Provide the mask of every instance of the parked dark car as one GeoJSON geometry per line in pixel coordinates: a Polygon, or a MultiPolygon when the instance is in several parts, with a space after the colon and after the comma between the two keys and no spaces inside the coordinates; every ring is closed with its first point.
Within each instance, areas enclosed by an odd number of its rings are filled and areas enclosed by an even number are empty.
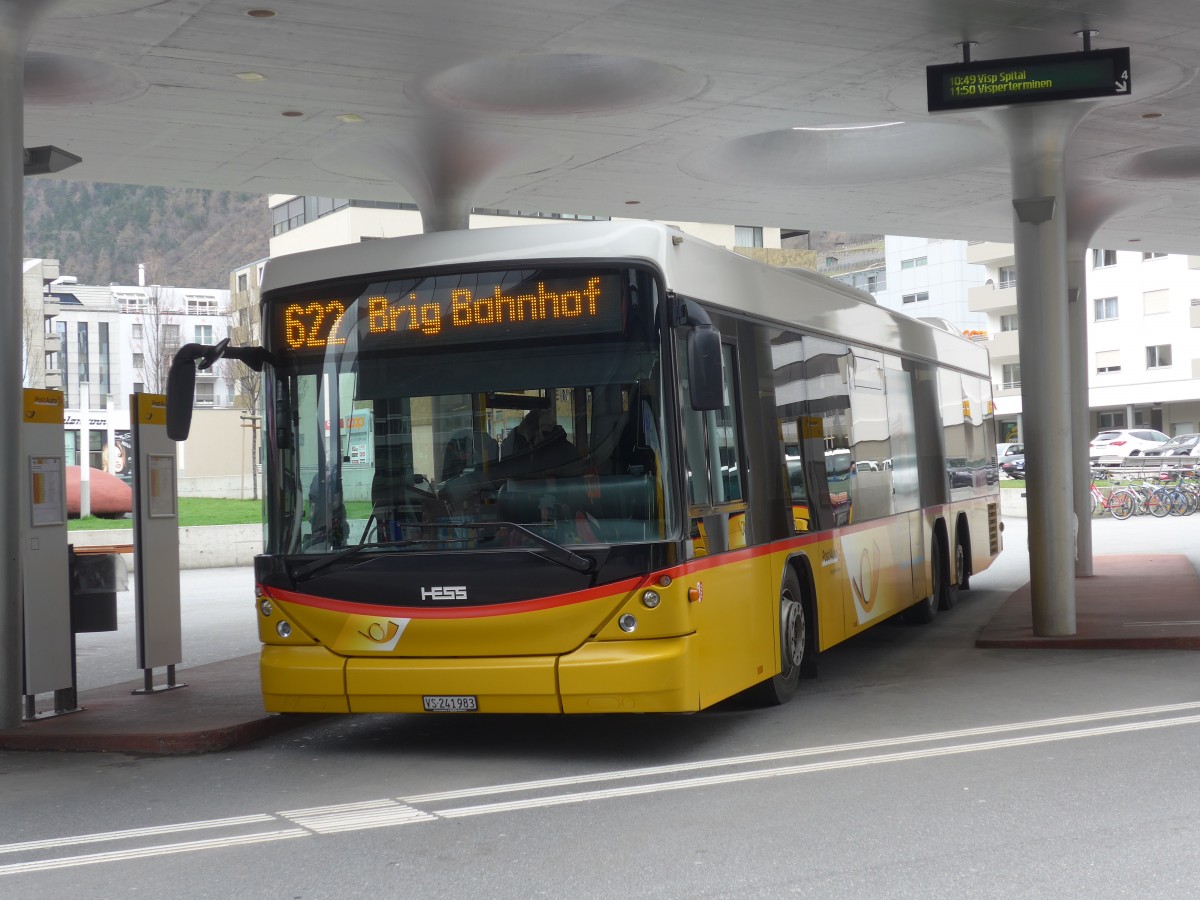
{"type": "Polygon", "coordinates": [[[1190,433],[1177,436],[1151,450],[1146,450],[1143,454],[1147,462],[1156,461],[1174,465],[1195,466],[1196,457],[1200,457],[1200,433],[1190,433]],[[1179,457],[1188,457],[1180,460],[1179,457]]]}
{"type": "Polygon", "coordinates": [[[1001,471],[1010,478],[1025,480],[1025,458],[1024,454],[1016,454],[1004,457],[1000,465],[1001,471]]]}

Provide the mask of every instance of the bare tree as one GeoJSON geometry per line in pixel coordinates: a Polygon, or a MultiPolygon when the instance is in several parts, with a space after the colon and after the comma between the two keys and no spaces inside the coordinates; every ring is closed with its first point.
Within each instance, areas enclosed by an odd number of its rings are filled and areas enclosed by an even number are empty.
{"type": "MultiPolygon", "coordinates": [[[[239,360],[225,359],[222,363],[226,380],[231,389],[235,406],[242,409],[243,425],[251,430],[251,455],[252,499],[258,499],[258,433],[261,422],[260,403],[262,396],[262,374],[239,360]]],[[[254,343],[255,331],[252,320],[252,308],[243,305],[229,311],[227,333],[233,346],[244,346],[254,343]]]]}
{"type": "Polygon", "coordinates": [[[44,330],[45,326],[41,308],[24,301],[22,309],[22,386],[27,387],[44,387],[45,375],[44,330]]]}
{"type": "Polygon", "coordinates": [[[146,287],[146,299],[139,310],[137,323],[141,328],[143,362],[142,366],[143,382],[146,392],[156,394],[165,394],[167,377],[171,361],[181,344],[181,325],[182,311],[172,307],[169,293],[156,283],[146,287]]]}

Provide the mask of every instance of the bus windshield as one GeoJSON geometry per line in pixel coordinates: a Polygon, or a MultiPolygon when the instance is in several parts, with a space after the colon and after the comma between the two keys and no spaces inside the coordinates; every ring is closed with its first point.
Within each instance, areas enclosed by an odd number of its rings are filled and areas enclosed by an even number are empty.
{"type": "Polygon", "coordinates": [[[376,281],[328,292],[316,301],[269,298],[268,410],[272,413],[266,448],[273,456],[267,553],[324,554],[367,544],[382,551],[461,550],[538,546],[534,536],[563,545],[595,545],[665,539],[674,531],[663,423],[663,392],[654,281],[644,273],[612,271],[600,279],[583,274],[526,270],[376,281]],[[523,319],[506,329],[453,332],[451,323],[479,313],[462,310],[482,296],[496,302],[488,317],[499,321],[501,299],[562,295],[572,282],[619,306],[596,332],[576,323],[550,323],[543,333],[523,319]],[[440,320],[441,332],[432,345],[406,334],[411,322],[440,320]],[[328,331],[313,332],[315,318],[299,315],[310,307],[338,312],[328,331]],[[391,321],[393,333],[378,327],[391,321]]]}

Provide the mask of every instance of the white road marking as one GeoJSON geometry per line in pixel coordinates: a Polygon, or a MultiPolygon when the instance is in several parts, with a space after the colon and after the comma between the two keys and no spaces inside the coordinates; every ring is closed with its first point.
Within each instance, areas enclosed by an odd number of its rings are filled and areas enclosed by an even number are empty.
{"type": "Polygon", "coordinates": [[[283,817],[318,834],[329,834],[371,828],[386,827],[417,822],[434,820],[435,816],[392,800],[378,800],[278,813],[283,817]]]}
{"type": "Polygon", "coordinates": [[[529,791],[550,788],[681,773],[720,767],[749,765],[811,756],[855,751],[1036,729],[1058,727],[1121,718],[1128,718],[1200,709],[1200,701],[1013,723],[866,741],[705,760],[636,769],[619,770],[474,788],[469,788],[403,797],[401,801],[411,804],[426,804],[470,797],[529,791]]]}
{"type": "Polygon", "coordinates": [[[1200,715],[1174,719],[1142,722],[979,743],[955,745],[879,755],[738,772],[687,779],[589,791],[439,810],[434,811],[439,818],[456,818],[655,793],[687,789],[881,764],[926,759],[989,750],[1003,749],[1076,739],[1200,723],[1200,715]]]}
{"type": "Polygon", "coordinates": [[[37,840],[0,845],[0,853],[19,852],[118,840],[147,836],[156,836],[164,834],[251,824],[269,823],[277,820],[267,813],[243,816],[106,832],[51,839],[37,840]]]}
{"type": "Polygon", "coordinates": [[[300,828],[295,828],[226,838],[221,838],[148,847],[132,848],[125,850],[66,857],[0,866],[0,875],[23,874],[79,866],[222,848],[275,841],[307,836],[312,834],[300,828]]]}
{"type": "Polygon", "coordinates": [[[285,819],[299,826],[249,834],[1,865],[0,876],[239,846],[382,827],[642,795],[977,752],[1020,747],[1200,723],[1200,714],[1138,721],[984,741],[953,744],[763,768],[745,767],[810,757],[971,738],[1200,710],[1199,701],[1071,716],[707,760],[431,793],[397,800],[384,798],[285,811],[89,834],[0,845],[0,853],[17,853],[200,830],[275,823],[285,819]],[[725,773],[531,797],[427,811],[415,805],[592,784],[680,774],[721,767],[738,770],[725,773]]]}

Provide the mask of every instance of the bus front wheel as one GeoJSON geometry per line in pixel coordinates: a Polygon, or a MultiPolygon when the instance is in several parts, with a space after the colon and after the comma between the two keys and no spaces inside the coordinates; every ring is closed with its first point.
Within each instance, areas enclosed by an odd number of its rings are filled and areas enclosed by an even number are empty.
{"type": "Polygon", "coordinates": [[[780,632],[780,673],[754,687],[755,698],[764,705],[780,705],[787,702],[795,693],[802,673],[811,670],[815,648],[810,640],[811,636],[809,613],[804,596],[795,572],[789,568],[784,577],[779,600],[780,632]]]}

